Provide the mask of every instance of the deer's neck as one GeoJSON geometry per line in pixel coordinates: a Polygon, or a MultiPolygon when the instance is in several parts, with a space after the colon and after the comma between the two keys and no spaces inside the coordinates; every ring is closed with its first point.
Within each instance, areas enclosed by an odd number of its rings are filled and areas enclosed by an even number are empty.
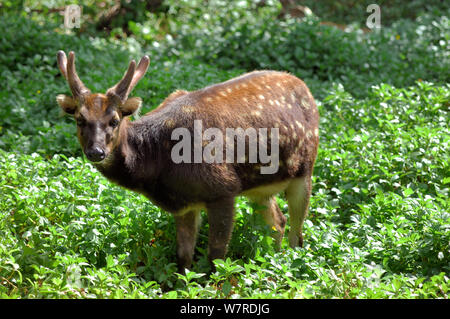
{"type": "Polygon", "coordinates": [[[119,136],[113,151],[103,163],[96,165],[97,169],[109,180],[122,186],[142,193],[151,193],[152,181],[156,182],[157,177],[161,168],[157,161],[158,154],[157,145],[152,134],[151,126],[145,125],[142,121],[132,122],[124,120],[119,129],[119,136]]]}

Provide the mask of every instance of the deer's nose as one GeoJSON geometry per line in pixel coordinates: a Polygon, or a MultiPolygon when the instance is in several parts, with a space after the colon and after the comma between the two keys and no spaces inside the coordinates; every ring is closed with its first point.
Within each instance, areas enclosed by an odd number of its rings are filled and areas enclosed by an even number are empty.
{"type": "Polygon", "coordinates": [[[97,162],[102,161],[105,157],[105,151],[99,147],[94,147],[87,149],[85,153],[88,159],[93,162],[97,162]]]}

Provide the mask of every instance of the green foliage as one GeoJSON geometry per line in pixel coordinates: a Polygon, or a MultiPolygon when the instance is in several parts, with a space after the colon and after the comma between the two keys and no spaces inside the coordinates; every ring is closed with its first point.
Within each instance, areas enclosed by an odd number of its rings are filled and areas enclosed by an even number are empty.
{"type": "Polygon", "coordinates": [[[180,28],[176,35],[176,40],[168,48],[167,54],[191,57],[213,64],[218,64],[227,69],[242,68],[247,70],[260,69],[288,70],[311,84],[314,95],[321,98],[326,94],[325,83],[331,86],[333,82],[340,82],[347,91],[358,97],[366,96],[371,86],[380,83],[388,83],[398,87],[410,86],[419,79],[440,83],[449,82],[450,63],[446,49],[448,47],[450,22],[446,16],[420,16],[416,22],[404,20],[394,23],[392,28],[382,28],[378,31],[365,34],[361,31],[345,32],[332,26],[318,24],[320,20],[315,17],[309,18],[302,22],[294,19],[283,21],[276,20],[270,15],[256,17],[246,11],[242,15],[227,13],[211,19],[209,28],[200,24],[198,28],[180,28]]]}
{"type": "Polygon", "coordinates": [[[382,25],[389,26],[398,19],[408,19],[413,20],[424,13],[431,13],[437,15],[448,10],[449,6],[445,1],[435,0],[414,0],[404,1],[378,0],[375,2],[371,0],[343,0],[339,1],[327,0],[316,1],[312,0],[302,0],[300,4],[308,6],[314,13],[319,12],[321,16],[324,20],[348,24],[354,23],[355,18],[360,17],[359,23],[364,26],[367,15],[366,11],[368,5],[375,3],[381,8],[381,21],[382,25]]]}
{"type": "MultiPolygon", "coordinates": [[[[449,166],[449,63],[448,54],[449,24],[445,12],[426,8],[433,15],[421,15],[417,12],[408,20],[393,21],[377,33],[362,34],[355,25],[347,32],[321,25],[319,18],[313,17],[301,23],[274,19],[280,8],[278,1],[267,1],[267,7],[257,8],[252,1],[209,1],[208,7],[199,6],[200,1],[167,1],[168,12],[147,15],[149,20],[129,22],[133,35],[120,40],[63,33],[56,18],[43,24],[44,14],[27,18],[23,15],[3,13],[0,18],[0,27],[3,31],[0,43],[0,161],[0,298],[448,298],[450,249],[449,166]],[[226,260],[215,260],[216,271],[208,275],[207,246],[208,227],[205,217],[199,236],[193,269],[182,275],[176,273],[174,220],[142,196],[125,190],[110,183],[82,158],[75,136],[75,125],[69,117],[60,117],[54,96],[70,92],[56,65],[56,53],[59,49],[76,51],[78,73],[86,85],[94,91],[103,92],[122,77],[130,58],[150,54],[151,68],[132,94],[143,97],[145,112],[155,107],[175,89],[193,90],[231,78],[253,68],[285,69],[303,78],[312,89],[321,115],[319,152],[314,175],[310,214],[304,226],[305,248],[290,249],[285,237],[280,252],[274,251],[271,231],[246,198],[237,198],[235,226],[226,260]]],[[[277,200],[283,212],[288,216],[287,204],[282,194],[277,200]]],[[[326,18],[327,10],[313,7],[313,12],[326,18]]],[[[392,17],[404,17],[399,7],[392,17]]],[[[51,9],[50,2],[45,1],[41,5],[51,9]]],[[[21,5],[29,7],[31,2],[23,1],[21,5]]],[[[411,1],[412,8],[421,1],[411,1]]]]}
{"type": "MultiPolygon", "coordinates": [[[[271,246],[270,230],[245,199],[238,198],[236,224],[229,254],[232,259],[217,262],[217,272],[207,276],[206,245],[207,228],[202,227],[197,250],[198,261],[192,271],[183,276],[175,274],[174,226],[172,219],[141,196],[111,185],[89,164],[79,159],[56,155],[48,160],[37,154],[23,155],[0,151],[1,196],[0,207],[0,277],[5,283],[1,289],[2,296],[53,297],[102,297],[106,298],[125,297],[272,297],[276,298],[311,297],[373,298],[388,297],[448,297],[449,248],[450,220],[448,200],[448,178],[444,179],[449,170],[448,146],[449,136],[446,109],[450,90],[448,86],[437,87],[427,83],[419,83],[410,89],[396,89],[387,85],[373,88],[368,98],[357,101],[337,85],[321,105],[321,147],[316,169],[310,217],[305,224],[305,249],[290,250],[285,237],[281,253],[276,253],[271,246]]],[[[287,214],[286,202],[279,198],[282,209],[287,214]]]]}

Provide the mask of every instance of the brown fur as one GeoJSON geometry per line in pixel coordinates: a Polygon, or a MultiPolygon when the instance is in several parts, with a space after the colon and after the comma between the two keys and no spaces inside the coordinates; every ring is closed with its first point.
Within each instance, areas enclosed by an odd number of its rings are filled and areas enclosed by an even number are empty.
{"type": "MultiPolygon", "coordinates": [[[[261,210],[265,218],[277,231],[277,243],[281,244],[286,220],[273,197],[276,193],[286,190],[289,194],[291,215],[300,218],[289,237],[291,246],[302,244],[301,226],[306,215],[311,189],[310,182],[319,142],[318,132],[319,116],[313,97],[303,81],[287,73],[271,71],[256,71],[225,82],[192,92],[178,91],[171,94],[161,105],[134,122],[129,121],[120,111],[120,106],[116,105],[104,95],[90,94],[75,113],[75,118],[84,111],[91,121],[103,126],[116,115],[121,119],[120,125],[106,133],[104,146],[108,155],[104,161],[95,164],[99,171],[110,180],[124,187],[143,194],[158,206],[175,215],[177,231],[177,251],[179,270],[183,271],[191,264],[198,224],[197,216],[200,209],[206,208],[210,227],[209,240],[209,259],[224,258],[232,230],[234,196],[245,195],[268,208],[261,210]],[[173,163],[169,152],[177,142],[170,139],[173,129],[184,126],[193,134],[193,120],[202,120],[204,130],[210,127],[221,128],[226,144],[225,128],[280,128],[280,161],[279,170],[274,174],[261,174],[259,170],[261,163],[207,163],[173,163]],[[296,192],[303,198],[300,202],[295,200],[296,192]]],[[[92,137],[82,137],[93,133],[85,128],[79,128],[78,136],[83,149],[92,137]]]]}

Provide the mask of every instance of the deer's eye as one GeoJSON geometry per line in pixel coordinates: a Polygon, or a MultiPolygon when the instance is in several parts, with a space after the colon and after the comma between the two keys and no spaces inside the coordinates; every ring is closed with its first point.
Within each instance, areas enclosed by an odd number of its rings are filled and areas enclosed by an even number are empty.
{"type": "Polygon", "coordinates": [[[115,119],[112,119],[109,124],[110,126],[114,128],[118,126],[119,124],[119,120],[115,119]]]}

